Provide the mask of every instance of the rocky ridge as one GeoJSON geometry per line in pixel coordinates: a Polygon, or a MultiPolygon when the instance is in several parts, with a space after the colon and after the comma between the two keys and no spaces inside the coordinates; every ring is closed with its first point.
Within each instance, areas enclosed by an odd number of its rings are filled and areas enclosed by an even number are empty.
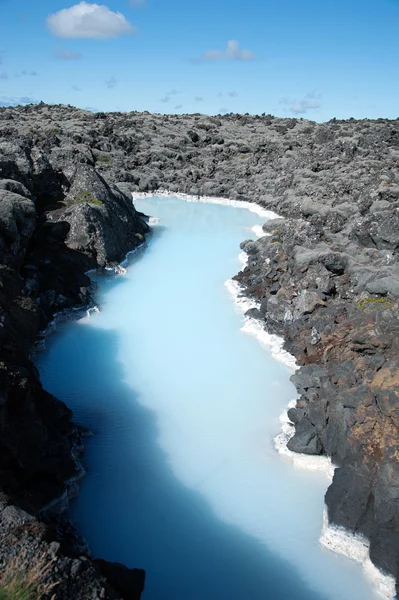
{"type": "Polygon", "coordinates": [[[265,224],[265,238],[242,244],[250,259],[247,268],[236,277],[248,295],[260,301],[260,310],[251,312],[272,332],[285,336],[287,350],[294,354],[301,369],[292,377],[300,395],[296,408],[289,412],[296,431],[290,443],[291,450],[313,454],[327,453],[339,467],[326,496],[330,522],[370,538],[370,557],[381,570],[398,577],[399,558],[398,471],[398,396],[399,198],[399,120],[336,121],[318,124],[306,120],[244,115],[152,115],[148,113],[91,113],[70,107],[41,105],[0,109],[0,201],[1,309],[2,362],[5,366],[7,409],[0,412],[3,434],[10,413],[14,433],[1,451],[0,484],[27,510],[61,494],[77,467],[71,450],[79,445],[78,432],[66,407],[44,392],[27,354],[37,333],[59,310],[88,303],[91,287],[84,270],[117,262],[125,252],[141,242],[146,231],[130,203],[129,193],[162,189],[196,195],[209,195],[256,202],[286,218],[265,224]],[[37,429],[22,425],[10,409],[18,406],[19,414],[34,415],[37,429]],[[28,462],[32,450],[44,459],[45,472],[28,462]],[[16,442],[20,428],[28,433],[21,457],[16,442]],[[49,431],[44,421],[58,424],[49,431]]]}

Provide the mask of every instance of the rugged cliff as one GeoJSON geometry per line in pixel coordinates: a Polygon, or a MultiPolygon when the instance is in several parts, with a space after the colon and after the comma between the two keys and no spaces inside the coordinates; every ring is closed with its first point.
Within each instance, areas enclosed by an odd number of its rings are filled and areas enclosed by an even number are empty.
{"type": "Polygon", "coordinates": [[[146,230],[130,203],[129,192],[161,189],[255,201],[287,218],[265,227],[266,237],[243,246],[250,257],[248,267],[237,277],[249,294],[261,301],[261,310],[253,314],[271,331],[285,335],[287,349],[295,355],[301,368],[293,378],[301,397],[290,416],[297,429],[289,448],[299,452],[329,454],[339,466],[326,496],[330,521],[371,539],[371,559],[381,568],[397,577],[399,563],[398,464],[398,359],[399,233],[399,121],[331,121],[323,125],[300,119],[277,119],[270,116],[229,115],[210,117],[201,115],[95,114],[70,107],[42,105],[0,109],[0,174],[1,336],[2,383],[0,485],[27,509],[38,507],[65,492],[65,482],[76,474],[76,450],[79,446],[79,434],[66,407],[43,391],[27,355],[37,332],[47,324],[54,312],[89,302],[89,282],[84,270],[116,261],[143,239],[146,230]]]}
{"type": "MultiPolygon", "coordinates": [[[[139,597],[144,580],[144,572],[132,572],[125,576],[135,582],[130,594],[118,595],[107,583],[99,567],[88,558],[73,557],[70,543],[65,554],[57,541],[56,530],[39,523],[36,519],[49,505],[65,506],[68,496],[76,492],[76,482],[82,475],[79,456],[82,446],[80,429],[72,422],[72,412],[61,402],[42,388],[37,372],[29,357],[35,339],[53,318],[54,314],[73,308],[86,306],[91,302],[90,279],[85,273],[89,268],[115,264],[143,240],[148,227],[139,218],[129,197],[114,186],[107,184],[91,165],[75,161],[72,155],[51,166],[46,150],[40,153],[21,136],[14,136],[12,142],[1,143],[0,158],[0,483],[0,527],[3,541],[0,550],[0,560],[4,567],[24,551],[27,565],[38,551],[51,558],[53,567],[46,577],[49,582],[56,572],[58,584],[53,592],[56,598],[93,598],[96,589],[101,598],[139,597]]],[[[110,566],[99,563],[103,571],[111,581],[110,566]]]]}

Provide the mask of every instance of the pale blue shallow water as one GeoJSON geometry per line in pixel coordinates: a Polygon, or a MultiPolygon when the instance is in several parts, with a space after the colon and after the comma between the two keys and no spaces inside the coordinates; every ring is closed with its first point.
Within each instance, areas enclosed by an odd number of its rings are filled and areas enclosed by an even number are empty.
{"type": "Polygon", "coordinates": [[[253,235],[250,229],[265,220],[247,210],[212,204],[189,203],[179,199],[155,197],[135,202],[139,210],[161,218],[146,249],[132,259],[126,275],[99,278],[98,302],[102,312],[75,323],[62,325],[47,341],[47,349],[36,357],[44,386],[72,407],[76,420],[92,428],[96,436],[87,439],[84,461],[89,470],[70,512],[96,556],[147,569],[146,600],[372,600],[376,598],[359,565],[321,548],[318,541],[322,525],[323,498],[328,482],[324,473],[297,469],[277,454],[271,442],[280,429],[279,416],[295,394],[287,367],[275,361],[256,339],[240,331],[243,321],[223,283],[241,268],[238,260],[239,242],[253,235]]]}

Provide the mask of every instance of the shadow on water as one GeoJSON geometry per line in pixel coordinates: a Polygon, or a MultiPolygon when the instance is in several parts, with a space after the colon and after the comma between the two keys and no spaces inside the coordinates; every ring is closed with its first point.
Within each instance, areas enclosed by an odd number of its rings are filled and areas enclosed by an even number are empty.
{"type": "Polygon", "coordinates": [[[321,600],[323,596],[309,589],[293,567],[255,539],[219,519],[200,494],[182,485],[175,477],[166,455],[159,447],[156,415],[140,405],[138,394],[124,383],[124,369],[118,361],[118,337],[113,331],[75,324],[62,326],[49,340],[49,350],[38,356],[38,365],[42,372],[44,384],[65,401],[74,411],[76,419],[93,429],[95,437],[87,439],[84,459],[89,472],[82,484],[80,495],[72,504],[70,513],[90,545],[94,555],[133,566],[146,568],[147,574],[145,600],[303,600],[321,600]]]}
{"type": "MultiPolygon", "coordinates": [[[[152,226],[149,234],[145,242],[127,254],[125,261],[121,261],[125,268],[132,267],[135,263],[140,261],[145,253],[147,255],[151,252],[154,242],[158,242],[163,235],[167,232],[167,228],[159,224],[155,226],[152,226]]],[[[114,289],[117,287],[128,283],[127,279],[113,273],[108,274],[101,272],[97,273],[93,271],[90,275],[92,280],[100,284],[99,293],[99,297],[103,298],[105,294],[110,288],[114,289]]]]}

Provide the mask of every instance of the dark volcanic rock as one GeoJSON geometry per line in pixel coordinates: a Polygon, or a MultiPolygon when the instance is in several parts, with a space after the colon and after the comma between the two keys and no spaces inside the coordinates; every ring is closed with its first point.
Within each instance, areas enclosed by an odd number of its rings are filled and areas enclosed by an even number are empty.
{"type": "Polygon", "coordinates": [[[114,185],[108,185],[100,175],[90,165],[78,164],[72,179],[73,182],[65,199],[73,205],[65,210],[52,213],[48,217],[70,223],[70,227],[66,240],[66,245],[70,248],[88,255],[99,265],[103,266],[123,260],[127,253],[143,242],[145,233],[149,231],[148,226],[138,216],[133,205],[132,200],[114,185]]]}
{"type": "MultiPolygon", "coordinates": [[[[0,568],[23,552],[27,559],[43,551],[51,565],[50,579],[57,582],[55,597],[61,599],[122,598],[109,584],[89,556],[72,561],[57,550],[57,559],[51,558],[55,542],[49,548],[41,535],[44,525],[36,518],[41,513],[65,508],[69,496],[77,492],[76,482],[84,473],[79,461],[82,444],[80,432],[72,420],[72,413],[63,403],[42,388],[37,372],[28,355],[39,332],[45,329],[56,313],[67,309],[87,307],[91,301],[91,282],[85,271],[89,269],[113,265],[144,240],[148,227],[137,215],[131,199],[112,184],[108,184],[90,164],[91,150],[64,147],[62,152],[58,135],[28,138],[13,131],[13,142],[0,142],[0,210],[0,490],[6,494],[7,502],[13,502],[29,512],[23,513],[9,504],[0,515],[0,532],[8,542],[0,548],[0,568]],[[22,529],[29,523],[27,535],[16,535],[16,528],[22,529]]],[[[133,575],[129,578],[126,569],[124,598],[131,583],[131,597],[140,598],[140,586],[133,575]]]]}
{"type": "Polygon", "coordinates": [[[99,559],[98,558],[95,562],[99,568],[101,573],[105,576],[107,580],[119,594],[122,600],[140,600],[142,592],[144,591],[145,577],[145,571],[141,569],[130,569],[119,563],[112,563],[99,559]]]}
{"type": "Polygon", "coordinates": [[[4,264],[8,264],[17,268],[20,266],[24,253],[35,229],[36,219],[36,212],[34,202],[30,199],[8,190],[0,188],[0,261],[4,264]]]}
{"type": "Polygon", "coordinates": [[[303,417],[297,422],[295,436],[290,439],[287,445],[288,449],[295,452],[313,455],[317,455],[322,454],[323,448],[314,425],[305,417],[303,417]]]}
{"type": "Polygon", "coordinates": [[[42,571],[41,583],[51,586],[51,596],[40,594],[40,597],[50,597],[54,600],[134,600],[139,599],[144,585],[144,571],[132,570],[104,561],[94,561],[84,552],[66,552],[64,545],[57,540],[53,526],[37,521],[32,515],[8,503],[3,494],[0,503],[0,578],[8,566],[22,577],[28,574],[30,569],[39,567],[42,571]]]}

